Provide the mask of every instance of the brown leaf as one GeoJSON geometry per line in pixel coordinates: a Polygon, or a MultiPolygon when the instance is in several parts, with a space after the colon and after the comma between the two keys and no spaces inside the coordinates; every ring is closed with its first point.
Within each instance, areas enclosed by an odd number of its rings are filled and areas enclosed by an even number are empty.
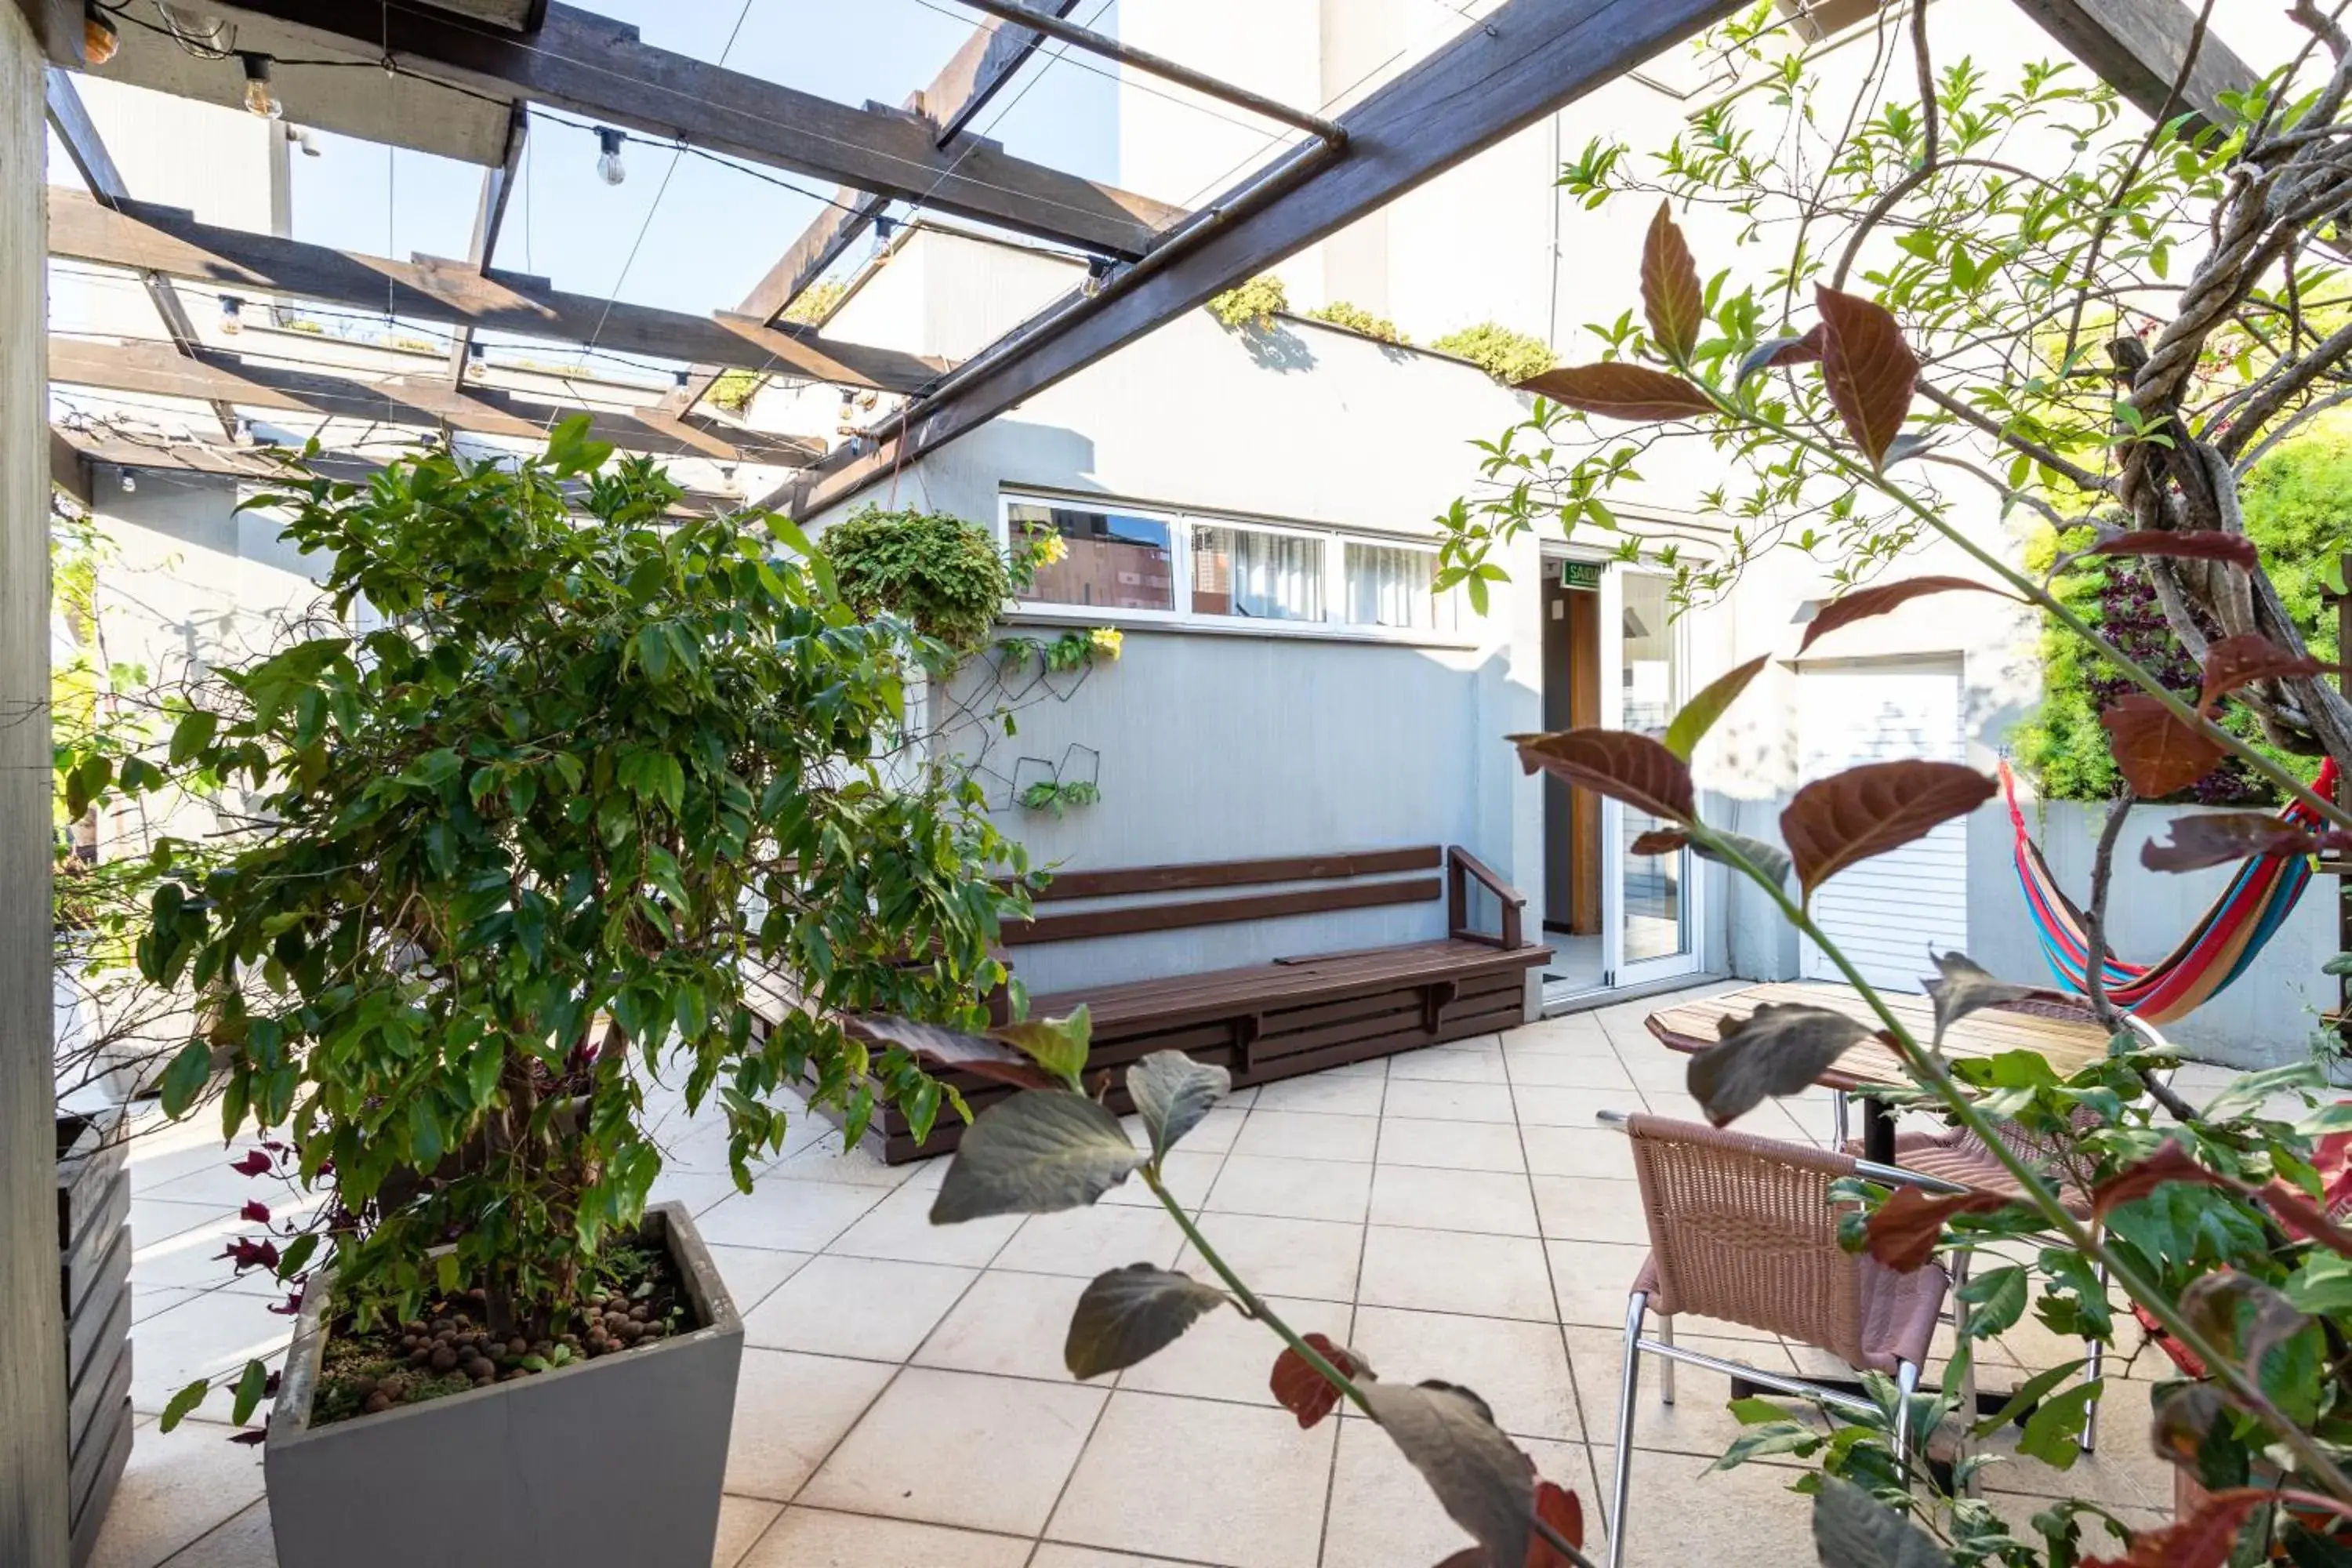
{"type": "Polygon", "coordinates": [[[1622,361],[1552,369],[1517,384],[1519,389],[1586,412],[1630,421],[1673,420],[1714,413],[1717,405],[1701,389],[1680,376],[1622,361]]]}
{"type": "Polygon", "coordinates": [[[1811,1085],[1850,1047],[1870,1035],[1865,1026],[1842,1013],[1805,1004],[1762,1004],[1744,1019],[1727,1014],[1718,1020],[1719,1043],[1692,1057],[1685,1073],[1686,1089],[1715,1126],[1725,1126],[1769,1097],[1794,1093],[1811,1085]]]}
{"type": "Polygon", "coordinates": [[[2005,1200],[1992,1194],[1978,1193],[1929,1195],[1917,1187],[1896,1186],[1888,1201],[1865,1220],[1866,1252],[1874,1258],[1901,1273],[1916,1272],[1930,1260],[1947,1221],[1959,1214],[1990,1212],[2006,1206],[2005,1200]]]}
{"type": "Polygon", "coordinates": [[[1638,733],[1588,727],[1545,734],[1516,734],[1508,737],[1517,747],[1526,772],[1546,771],[1574,784],[1625,803],[1655,816],[1688,825],[1695,817],[1693,782],[1686,764],[1659,742],[1638,733]]]}
{"type": "Polygon", "coordinates": [[[2081,1568],[2219,1568],[2229,1559],[2238,1534],[2251,1512],[2277,1495],[2262,1488],[2238,1488],[2210,1493],[2190,1517],[2163,1528],[2135,1532],[2130,1541],[2127,1558],[2082,1558],[2081,1568]]]}
{"type": "Polygon", "coordinates": [[[2226,562],[2251,572],[2259,563],[2259,551],[2253,541],[2243,535],[2217,531],[2190,530],[2187,531],[2133,531],[2112,536],[2086,548],[2082,553],[2092,555],[2145,556],[2149,555],[2226,562]]]}
{"type": "Polygon", "coordinates": [[[1862,765],[1800,788],[1780,818],[1783,840],[1790,852],[1802,890],[1808,897],[1822,883],[1849,866],[1921,837],[1941,823],[1967,814],[1992,796],[1996,787],[1990,778],[1960,764],[1912,760],[1862,765]]]}
{"type": "Polygon", "coordinates": [[[2347,1257],[2352,1257],[2352,1233],[2336,1225],[2320,1206],[2311,1201],[2305,1194],[2282,1182],[2275,1182],[2257,1191],[2247,1186],[2240,1189],[2252,1193],[2275,1214],[2285,1229],[2347,1257]]]}
{"type": "Polygon", "coordinates": [[[2120,771],[2138,796],[2152,800],[2170,795],[2200,781],[2222,760],[2223,748],[2171,713],[2150,694],[2136,693],[2121,698],[2101,713],[2099,721],[2110,733],[2111,751],[2120,771]]]}
{"type": "Polygon", "coordinates": [[[1653,337],[1675,363],[1686,363],[1696,346],[1704,319],[1703,290],[1691,252],[1672,216],[1670,201],[1663,200],[1646,236],[1641,267],[1641,291],[1653,337]]]}
{"type": "Polygon", "coordinates": [[[2249,633],[2224,637],[2209,645],[2204,664],[2204,677],[2200,709],[2210,713],[2221,697],[2245,685],[2263,680],[2326,674],[2330,667],[2308,657],[2294,655],[2260,635],[2249,633]]]}
{"type": "MultiPolygon", "coordinates": [[[[1581,1505],[1576,1493],[1551,1482],[1538,1479],[1536,1488],[1535,1510],[1537,1517],[1554,1530],[1568,1544],[1580,1550],[1586,1542],[1581,1505]]],[[[1530,1541],[1526,1568],[1570,1568],[1570,1562],[1538,1535],[1530,1541]]]]}
{"type": "Polygon", "coordinates": [[[931,1069],[962,1071],[988,1080],[1031,1089],[1051,1089],[1058,1081],[1023,1054],[992,1038],[962,1033],[938,1026],[892,1016],[867,1016],[851,1021],[848,1032],[883,1044],[902,1047],[931,1069]]]}
{"type": "Polygon", "coordinates": [[[1876,467],[1881,467],[1909,410],[1919,366],[1892,314],[1877,303],[1820,285],[1815,295],[1824,331],[1822,365],[1825,387],[1850,437],[1876,467]]]}
{"type": "Polygon", "coordinates": [[[2312,1321],[2278,1289],[2238,1270],[2223,1268],[2203,1274],[2182,1291],[2177,1304],[2185,1320],[2210,1342],[2236,1348],[2241,1365],[2257,1372],[2270,1351],[2299,1332],[2312,1321]],[[2241,1305],[2250,1305],[2252,1310],[2241,1339],[2241,1305]]]}
{"type": "Polygon", "coordinates": [[[2151,839],[2143,844],[2140,858],[2145,868],[2166,872],[2182,872],[2266,856],[2289,857],[2317,853],[2323,846],[2320,838],[2268,813],[2231,812],[2179,816],[2170,822],[2170,838],[2163,844],[2151,839]]]}
{"type": "Polygon", "coordinates": [[[1807,628],[1799,647],[1800,656],[1820,637],[1848,624],[1885,614],[1918,596],[1953,591],[1988,592],[2005,598],[2012,597],[1985,584],[1959,576],[1929,575],[1852,590],[1822,605],[1807,628]]]}
{"type": "Polygon", "coordinates": [[[1630,854],[1640,857],[1651,857],[1676,853],[1689,844],[1687,835],[1677,829],[1653,829],[1639,835],[1631,846],[1630,854]]]}
{"type": "MultiPolygon", "coordinates": [[[[1339,1391],[1295,1350],[1286,1346],[1276,1358],[1269,1381],[1270,1390],[1278,1402],[1296,1416],[1301,1428],[1311,1428],[1333,1410],[1342,1396],[1339,1391]]],[[[1307,1333],[1301,1337],[1336,1369],[1351,1380],[1369,1373],[1370,1368],[1349,1348],[1339,1345],[1321,1333],[1307,1333]]]]}
{"type": "Polygon", "coordinates": [[[2183,1466],[2194,1466],[2208,1437],[2229,1413],[2227,1400],[2210,1383],[2191,1382],[2161,1386],[2151,1397],[2151,1446],[2158,1456],[2183,1466]]]}

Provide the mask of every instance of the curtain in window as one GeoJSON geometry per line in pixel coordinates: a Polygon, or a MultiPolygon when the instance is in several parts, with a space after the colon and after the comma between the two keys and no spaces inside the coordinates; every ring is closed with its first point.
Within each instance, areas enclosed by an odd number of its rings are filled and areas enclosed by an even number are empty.
{"type": "Polygon", "coordinates": [[[1427,552],[1350,542],[1346,546],[1347,588],[1350,623],[1395,627],[1430,627],[1433,623],[1437,606],[1431,592],[1436,557],[1427,552]]]}
{"type": "MultiPolygon", "coordinates": [[[[1320,540],[1244,530],[1203,527],[1196,530],[1194,549],[1213,574],[1216,558],[1222,557],[1227,570],[1229,605],[1223,613],[1259,618],[1317,621],[1324,619],[1323,544],[1320,540]]],[[[1196,592],[1196,606],[1203,595],[1196,592]]]]}

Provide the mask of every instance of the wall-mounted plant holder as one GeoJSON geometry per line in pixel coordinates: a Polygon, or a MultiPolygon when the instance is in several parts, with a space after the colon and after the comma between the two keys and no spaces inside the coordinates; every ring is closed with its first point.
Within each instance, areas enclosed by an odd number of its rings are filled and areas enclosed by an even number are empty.
{"type": "Polygon", "coordinates": [[[1099,754],[1094,748],[1072,743],[1055,763],[1037,757],[1023,757],[1016,762],[1013,780],[1013,799],[1025,810],[1048,813],[1058,820],[1069,807],[1094,805],[1101,798],[1098,784],[1099,754]]]}

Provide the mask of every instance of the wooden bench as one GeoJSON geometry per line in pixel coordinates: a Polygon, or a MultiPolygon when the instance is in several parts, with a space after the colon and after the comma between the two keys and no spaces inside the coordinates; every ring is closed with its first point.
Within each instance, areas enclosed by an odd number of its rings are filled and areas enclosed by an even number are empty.
{"type": "MultiPolygon", "coordinates": [[[[1063,873],[1036,896],[1034,918],[1006,926],[1003,939],[1017,971],[1020,949],[1043,944],[1445,900],[1448,934],[1441,939],[1282,958],[1258,964],[1032,995],[1030,1016],[1063,1016],[1084,1003],[1092,1017],[1091,1072],[1113,1069],[1112,1108],[1130,1110],[1117,1070],[1155,1050],[1176,1049],[1229,1068],[1238,1088],[1514,1026],[1524,1020],[1526,971],[1549,960],[1550,950],[1524,942],[1522,897],[1465,850],[1431,845],[1405,848],[1063,873]],[[1499,903],[1499,931],[1473,930],[1470,899],[1474,882],[1499,903]]],[[[891,1164],[944,1153],[959,1142],[965,1124],[947,1114],[919,1145],[897,1109],[877,1113],[868,1142],[891,1164]]],[[[949,1073],[975,1112],[1012,1090],[969,1074],[949,1073]]]]}

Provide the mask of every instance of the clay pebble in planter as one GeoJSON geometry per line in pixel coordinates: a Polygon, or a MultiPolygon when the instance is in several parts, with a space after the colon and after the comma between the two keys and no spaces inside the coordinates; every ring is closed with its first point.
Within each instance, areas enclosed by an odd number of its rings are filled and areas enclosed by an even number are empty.
{"type": "Polygon", "coordinates": [[[683,1205],[671,1202],[646,1210],[645,1238],[664,1247],[698,1324],[617,1353],[324,1425],[311,1425],[332,1301],[332,1271],[322,1271],[305,1298],[264,1447],[266,1484],[280,1568],[709,1568],[714,1547],[743,1335],[740,1319],[683,1205]]]}

